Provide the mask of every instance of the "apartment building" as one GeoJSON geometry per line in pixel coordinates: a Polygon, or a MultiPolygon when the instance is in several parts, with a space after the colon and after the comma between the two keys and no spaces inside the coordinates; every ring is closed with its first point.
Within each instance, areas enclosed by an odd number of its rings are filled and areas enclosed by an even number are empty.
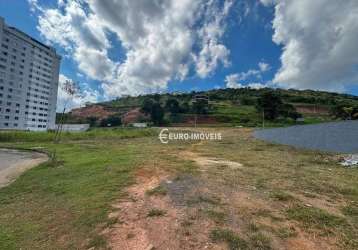
{"type": "Polygon", "coordinates": [[[56,109],[59,74],[59,70],[61,58],[56,52],[54,48],[48,46],[40,42],[19,30],[6,24],[4,19],[0,16],[0,129],[8,129],[27,130],[42,131],[55,128],[56,109]]]}

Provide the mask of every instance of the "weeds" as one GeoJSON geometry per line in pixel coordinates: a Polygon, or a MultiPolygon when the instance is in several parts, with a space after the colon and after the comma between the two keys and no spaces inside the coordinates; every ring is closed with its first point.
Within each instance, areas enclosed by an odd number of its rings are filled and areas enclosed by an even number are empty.
{"type": "Polygon", "coordinates": [[[278,201],[286,201],[284,202],[294,200],[294,197],[291,195],[283,191],[278,190],[280,191],[275,191],[270,194],[270,197],[278,201]]]}
{"type": "Polygon", "coordinates": [[[150,196],[161,195],[165,195],[167,194],[167,190],[164,186],[160,185],[150,190],[148,190],[147,189],[146,194],[150,196]]]}
{"type": "Polygon", "coordinates": [[[228,245],[230,250],[241,250],[248,249],[248,245],[247,242],[240,237],[235,233],[232,231],[228,229],[223,229],[217,228],[213,230],[212,230],[210,234],[210,238],[215,242],[226,242],[228,245]]]}
{"type": "Polygon", "coordinates": [[[154,208],[155,209],[151,209],[147,214],[147,217],[154,217],[163,216],[167,213],[163,210],[162,210],[154,208]]]}
{"type": "Polygon", "coordinates": [[[287,212],[288,218],[302,222],[303,225],[308,228],[313,228],[313,227],[321,229],[330,228],[335,228],[344,224],[345,224],[345,220],[344,218],[333,215],[321,209],[312,207],[296,206],[287,210],[287,212]]]}

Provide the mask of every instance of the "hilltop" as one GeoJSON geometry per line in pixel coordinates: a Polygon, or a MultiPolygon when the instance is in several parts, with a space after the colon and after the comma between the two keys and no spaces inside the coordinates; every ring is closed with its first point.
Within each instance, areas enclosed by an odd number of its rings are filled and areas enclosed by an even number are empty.
{"type": "MultiPolygon", "coordinates": [[[[99,125],[101,121],[109,117],[115,116],[120,117],[125,124],[136,122],[150,122],[150,118],[140,110],[146,100],[153,100],[165,108],[168,100],[176,100],[178,103],[178,109],[177,114],[173,116],[165,110],[164,121],[165,125],[182,126],[188,126],[193,125],[196,121],[198,125],[213,126],[245,126],[250,127],[261,126],[262,122],[262,113],[258,111],[257,104],[260,97],[265,93],[270,91],[279,96],[285,105],[292,105],[295,111],[302,116],[301,123],[309,124],[349,118],[354,119],[354,115],[358,112],[358,97],[351,95],[320,91],[307,90],[283,89],[259,89],[242,88],[238,89],[219,89],[204,91],[185,93],[171,93],[142,95],[134,97],[128,96],[119,98],[111,101],[93,104],[89,104],[84,107],[73,110],[66,115],[66,122],[72,123],[81,122],[88,122],[94,125],[99,125]],[[193,101],[196,96],[203,96],[207,97],[209,101],[207,110],[204,112],[196,112],[193,108],[193,101]]],[[[281,116],[274,120],[266,122],[266,126],[281,126],[295,124],[296,120],[281,116]]]]}

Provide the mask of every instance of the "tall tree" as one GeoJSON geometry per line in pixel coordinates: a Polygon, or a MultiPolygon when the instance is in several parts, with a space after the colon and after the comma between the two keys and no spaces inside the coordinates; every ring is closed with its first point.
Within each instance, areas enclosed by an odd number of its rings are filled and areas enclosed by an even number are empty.
{"type": "Polygon", "coordinates": [[[172,98],[167,100],[165,106],[166,110],[172,114],[176,114],[180,112],[180,107],[179,103],[176,99],[172,98]]]}
{"type": "Polygon", "coordinates": [[[272,91],[268,91],[263,93],[260,97],[257,102],[257,106],[256,107],[259,112],[263,112],[264,114],[264,118],[269,120],[273,120],[277,118],[280,114],[280,110],[283,104],[281,97],[279,95],[272,91]]]}

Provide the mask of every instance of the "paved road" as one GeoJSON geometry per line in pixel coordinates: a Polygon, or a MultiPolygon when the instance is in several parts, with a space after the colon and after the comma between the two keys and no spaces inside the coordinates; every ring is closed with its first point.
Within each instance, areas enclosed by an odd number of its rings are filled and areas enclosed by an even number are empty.
{"type": "Polygon", "coordinates": [[[343,122],[334,122],[311,125],[306,125],[294,126],[286,128],[280,128],[259,130],[255,131],[254,136],[259,139],[265,140],[270,142],[294,146],[296,147],[316,150],[339,153],[358,153],[358,121],[345,121],[343,122]]]}
{"type": "Polygon", "coordinates": [[[35,166],[43,162],[47,161],[48,157],[44,154],[33,152],[20,151],[14,150],[4,149],[0,149],[0,187],[6,186],[14,180],[25,171],[30,168],[35,166]]]}

